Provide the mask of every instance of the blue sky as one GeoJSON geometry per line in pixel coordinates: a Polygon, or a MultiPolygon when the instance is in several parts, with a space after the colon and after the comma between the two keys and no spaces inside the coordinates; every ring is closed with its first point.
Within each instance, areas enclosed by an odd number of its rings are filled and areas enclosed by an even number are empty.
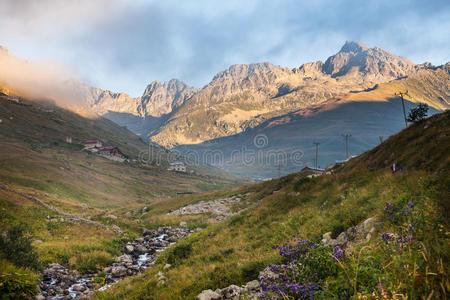
{"type": "Polygon", "coordinates": [[[88,0],[1,0],[0,11],[0,43],[16,55],[29,60],[51,61],[68,66],[78,76],[87,83],[100,88],[126,92],[133,96],[140,96],[148,83],[154,80],[166,81],[176,77],[195,87],[201,87],[209,82],[214,75],[232,64],[268,61],[280,66],[297,67],[306,62],[322,60],[337,52],[346,40],[362,41],[370,47],[378,46],[419,63],[429,61],[437,65],[450,61],[450,1],[359,0],[355,1],[317,0],[312,1],[276,0],[217,1],[213,0],[166,0],[162,1],[88,0]]]}

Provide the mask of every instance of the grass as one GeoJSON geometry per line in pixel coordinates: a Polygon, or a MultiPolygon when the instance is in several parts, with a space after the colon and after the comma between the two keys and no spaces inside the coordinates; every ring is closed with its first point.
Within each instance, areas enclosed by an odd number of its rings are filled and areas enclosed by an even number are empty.
{"type": "Polygon", "coordinates": [[[369,217],[382,215],[385,202],[390,201],[396,203],[412,197],[425,197],[429,201],[442,204],[440,197],[432,191],[437,190],[442,192],[445,185],[440,177],[433,177],[425,172],[413,172],[405,176],[399,176],[383,171],[375,175],[371,172],[315,178],[300,188],[300,196],[289,195],[302,179],[299,175],[290,177],[283,190],[275,194],[265,195],[266,189],[273,190],[277,187],[275,181],[262,186],[253,186],[260,192],[255,193],[253,201],[263,197],[258,207],[234,217],[221,224],[210,225],[202,231],[180,242],[177,247],[193,248],[191,252],[178,262],[176,267],[167,272],[168,282],[167,286],[154,288],[155,282],[154,274],[161,269],[163,265],[171,260],[173,249],[161,255],[156,267],[143,274],[119,284],[109,291],[97,295],[97,299],[118,299],[122,297],[133,299],[144,297],[151,299],[192,299],[204,289],[214,289],[233,284],[242,284],[257,277],[250,278],[248,269],[279,261],[276,252],[272,250],[272,245],[283,242],[297,236],[304,238],[318,238],[326,232],[333,231],[335,224],[342,224],[345,229],[358,223],[369,217]],[[437,181],[431,185],[425,184],[426,178],[432,178],[437,181]],[[359,178],[353,183],[352,178],[359,178]]]}
{"type": "Polygon", "coordinates": [[[26,299],[31,297],[38,292],[38,287],[39,275],[30,269],[17,267],[5,260],[1,259],[0,262],[0,294],[2,295],[2,299],[26,299]]]}
{"type": "MultiPolygon", "coordinates": [[[[334,175],[307,178],[305,173],[292,174],[279,179],[233,190],[230,194],[253,192],[249,198],[250,203],[259,203],[256,207],[219,224],[209,224],[205,229],[182,240],[176,246],[161,254],[155,267],[148,269],[145,273],[123,281],[106,291],[95,295],[95,299],[192,299],[203,290],[221,288],[234,284],[239,285],[256,278],[255,274],[264,266],[282,261],[271,246],[288,241],[295,237],[302,239],[320,239],[324,233],[331,232],[335,236],[344,230],[361,222],[370,217],[375,217],[382,222],[378,227],[379,233],[368,242],[355,247],[355,256],[343,262],[335,278],[326,278],[327,287],[322,287],[322,298],[340,298],[379,299],[401,293],[404,297],[421,298],[446,297],[448,283],[448,235],[447,230],[449,213],[448,188],[450,181],[447,157],[442,152],[449,147],[448,128],[449,112],[412,126],[373,150],[364,154],[338,169],[334,175]],[[384,207],[388,201],[401,209],[411,200],[416,202],[422,215],[422,228],[408,248],[389,252],[384,246],[379,234],[383,231],[399,232],[401,225],[386,222],[384,207]],[[407,173],[392,173],[384,158],[391,156],[393,145],[397,145],[396,157],[399,163],[407,166],[407,173]],[[176,247],[189,250],[176,262],[176,266],[168,271],[163,271],[163,266],[173,258],[176,247]],[[420,153],[433,146],[432,138],[441,138],[438,151],[428,153],[423,163],[416,163],[420,153]],[[167,285],[157,285],[155,274],[162,270],[168,278],[167,285]],[[428,121],[432,129],[423,131],[423,127],[428,121]]],[[[173,201],[154,204],[153,211],[160,215],[173,208],[173,201]]],[[[197,198],[193,196],[178,203],[178,207],[201,200],[204,196],[197,198]]]]}
{"type": "MultiPolygon", "coordinates": [[[[192,227],[201,227],[205,229],[182,240],[159,256],[156,265],[142,274],[123,281],[105,292],[96,294],[96,299],[192,299],[204,289],[214,289],[232,284],[242,284],[252,279],[265,265],[281,262],[272,245],[290,240],[294,236],[304,239],[316,239],[326,232],[332,232],[335,237],[343,230],[373,216],[381,219],[386,201],[400,206],[411,199],[422,199],[428,231],[420,237],[420,247],[389,257],[376,237],[367,245],[377,258],[375,267],[383,277],[383,289],[373,290],[373,278],[368,277],[366,281],[358,281],[360,264],[348,261],[339,276],[339,281],[329,281],[330,285],[346,282],[346,297],[352,297],[360,293],[362,298],[376,292],[381,298],[383,291],[389,295],[398,292],[429,297],[441,293],[438,286],[447,284],[448,280],[445,264],[448,260],[448,249],[440,230],[448,228],[448,187],[450,183],[448,169],[448,155],[442,152],[449,148],[448,127],[449,113],[445,113],[414,125],[376,148],[352,160],[344,166],[337,167],[335,175],[307,178],[305,173],[292,174],[279,179],[249,186],[175,197],[175,192],[189,189],[198,192],[212,187],[217,178],[202,176],[177,175],[155,167],[142,167],[116,163],[72,149],[45,145],[37,151],[32,150],[24,143],[10,135],[0,143],[0,176],[2,183],[9,185],[9,190],[0,189],[0,229],[5,230],[16,224],[24,224],[31,232],[40,261],[68,264],[83,272],[99,270],[120,253],[124,242],[141,234],[143,228],[153,228],[164,225],[176,225],[185,220],[192,227]],[[192,203],[240,194],[252,193],[245,199],[253,207],[219,224],[209,224],[209,216],[167,216],[167,212],[192,203]],[[102,228],[83,223],[75,224],[21,196],[17,192],[33,195],[58,208],[109,225],[118,225],[127,234],[123,237],[102,228]],[[158,284],[155,275],[168,262],[173,264],[172,268],[164,272],[168,279],[165,284],[158,284]],[[389,171],[390,159],[396,159],[397,163],[407,166],[407,172],[393,174],[389,171]],[[391,259],[395,264],[386,263],[391,259]]],[[[222,180],[216,187],[221,188],[234,185],[228,180],[222,180]]],[[[396,230],[396,226],[384,223],[382,230],[396,230]]]]}
{"type": "MultiPolygon", "coordinates": [[[[231,187],[238,184],[235,177],[226,175],[221,171],[205,166],[190,166],[195,174],[178,174],[166,171],[167,159],[175,155],[156,146],[149,146],[140,138],[123,128],[106,119],[87,119],[66,110],[47,104],[29,102],[30,106],[18,105],[0,98],[0,179],[0,231],[4,233],[16,225],[24,226],[33,240],[33,248],[37,254],[40,266],[56,262],[67,265],[83,273],[101,271],[103,267],[112,263],[115,257],[121,255],[124,243],[140,235],[144,227],[158,227],[158,223],[148,217],[154,213],[142,214],[143,207],[152,207],[154,203],[162,203],[180,192],[189,191],[193,192],[212,191],[231,187]],[[161,160],[162,165],[134,163],[117,163],[83,151],[81,141],[98,138],[108,145],[116,145],[133,160],[143,151],[149,151],[161,160]],[[61,214],[43,207],[23,195],[31,195],[60,210],[110,226],[118,225],[124,232],[123,236],[110,230],[84,223],[73,223],[61,214]],[[72,136],[74,144],[64,143],[65,136],[72,136]],[[48,106],[54,110],[51,114],[43,111],[48,106]],[[128,215],[131,210],[136,212],[128,215]]],[[[22,288],[30,293],[36,293],[36,283],[31,287],[28,279],[20,283],[17,278],[12,278],[19,285],[13,288],[10,281],[3,283],[12,294],[15,288],[17,297],[22,297],[22,288]]],[[[9,269],[6,261],[2,268],[9,269]]],[[[34,278],[34,273],[25,278],[34,278]]]]}

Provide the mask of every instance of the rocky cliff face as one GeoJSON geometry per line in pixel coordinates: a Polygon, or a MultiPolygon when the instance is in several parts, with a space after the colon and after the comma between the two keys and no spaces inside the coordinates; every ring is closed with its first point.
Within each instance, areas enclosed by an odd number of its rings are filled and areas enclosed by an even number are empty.
{"type": "Polygon", "coordinates": [[[77,98],[83,99],[94,111],[101,115],[104,115],[110,111],[121,113],[128,113],[137,116],[141,116],[138,109],[140,102],[140,98],[135,98],[131,97],[125,93],[118,93],[91,87],[77,81],[70,81],[66,84],[73,90],[73,94],[77,94],[77,98]]]}
{"type": "Polygon", "coordinates": [[[173,79],[162,84],[158,81],[155,81],[148,85],[140,99],[140,103],[138,109],[140,115],[160,117],[162,115],[171,113],[172,111],[180,106],[194,94],[199,90],[194,88],[193,88],[176,79],[173,79]]]}
{"type": "Polygon", "coordinates": [[[339,52],[323,62],[306,63],[298,68],[291,69],[275,66],[269,63],[262,63],[246,65],[233,65],[228,69],[217,74],[209,84],[193,95],[191,99],[172,112],[168,122],[152,135],[152,140],[167,147],[182,144],[193,144],[216,138],[237,134],[255,126],[271,118],[285,114],[290,111],[310,106],[351,91],[361,91],[372,88],[376,85],[412,75],[417,73],[419,69],[426,69],[430,67],[416,65],[408,60],[376,47],[370,48],[359,42],[346,42],[339,52]]]}
{"type": "Polygon", "coordinates": [[[328,58],[321,68],[323,72],[334,77],[350,77],[358,82],[363,82],[367,81],[374,83],[384,82],[406,76],[415,69],[415,64],[407,59],[398,56],[377,47],[369,49],[365,44],[358,42],[353,42],[347,41],[338,53],[328,58]]]}
{"type": "Polygon", "coordinates": [[[150,116],[155,117],[159,117],[170,112],[182,104],[198,90],[188,86],[177,79],[173,79],[162,84],[157,80],[148,85],[141,97],[134,98],[124,93],[116,93],[106,90],[91,87],[81,83],[73,81],[69,83],[72,87],[75,93],[79,93],[91,107],[99,114],[104,115],[109,112],[130,114],[136,116],[144,118],[150,116]]]}
{"type": "Polygon", "coordinates": [[[373,89],[379,84],[407,78],[416,78],[417,83],[429,91],[425,94],[420,94],[426,101],[431,100],[439,110],[448,107],[447,95],[433,92],[436,85],[448,87],[448,67],[444,66],[436,73],[437,68],[429,64],[417,65],[408,60],[377,47],[369,48],[362,43],[346,41],[340,51],[323,62],[319,61],[305,64],[297,68],[290,69],[267,63],[233,65],[219,73],[202,89],[193,88],[176,79],[163,83],[155,81],[147,86],[142,96],[135,98],[123,93],[116,93],[95,88],[76,82],[68,83],[79,96],[96,112],[143,135],[149,135],[153,141],[167,147],[186,144],[194,144],[217,138],[234,135],[255,127],[270,119],[335,98],[346,93],[353,93],[373,89]]]}

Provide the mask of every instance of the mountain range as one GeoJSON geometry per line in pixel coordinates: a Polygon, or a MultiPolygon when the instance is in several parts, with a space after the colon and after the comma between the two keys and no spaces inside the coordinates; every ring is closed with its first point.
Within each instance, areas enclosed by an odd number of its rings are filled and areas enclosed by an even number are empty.
{"type": "Polygon", "coordinates": [[[268,62],[252,64],[233,65],[215,75],[211,81],[201,89],[191,87],[176,79],[162,83],[155,81],[148,85],[141,97],[134,98],[124,93],[116,93],[91,87],[76,81],[71,81],[67,84],[82,98],[93,111],[141,135],[149,138],[152,142],[194,158],[244,175],[270,177],[296,171],[302,167],[313,164],[315,153],[313,142],[321,142],[319,164],[324,167],[338,159],[345,159],[342,134],[351,134],[350,143],[351,154],[358,154],[376,145],[381,139],[391,135],[404,127],[404,122],[400,99],[395,96],[396,92],[407,90],[406,105],[408,110],[416,103],[427,103],[431,108],[431,113],[448,109],[450,105],[450,63],[440,66],[435,66],[429,63],[418,64],[377,47],[370,48],[360,42],[347,41],[337,53],[326,60],[308,63],[293,69],[274,65],[268,62]],[[250,164],[243,163],[247,158],[244,150],[255,151],[264,158],[250,164]],[[293,164],[289,157],[301,154],[301,163],[293,164]],[[264,147],[255,144],[256,136],[264,138],[264,147]]]}

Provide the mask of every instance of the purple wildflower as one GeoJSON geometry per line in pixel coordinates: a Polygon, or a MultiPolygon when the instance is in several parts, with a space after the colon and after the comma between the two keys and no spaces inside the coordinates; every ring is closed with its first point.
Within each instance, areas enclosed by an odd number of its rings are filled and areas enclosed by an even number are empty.
{"type": "Polygon", "coordinates": [[[337,261],[342,259],[344,256],[344,251],[340,248],[341,247],[337,245],[337,246],[334,247],[333,252],[331,256],[332,256],[333,260],[337,262],[337,261]]]}
{"type": "Polygon", "coordinates": [[[389,244],[390,241],[394,240],[394,234],[387,232],[383,232],[381,235],[381,239],[387,244],[389,244]]]}
{"type": "Polygon", "coordinates": [[[392,203],[388,202],[387,201],[384,208],[384,212],[389,215],[392,215],[394,207],[394,205],[392,203]]]}

